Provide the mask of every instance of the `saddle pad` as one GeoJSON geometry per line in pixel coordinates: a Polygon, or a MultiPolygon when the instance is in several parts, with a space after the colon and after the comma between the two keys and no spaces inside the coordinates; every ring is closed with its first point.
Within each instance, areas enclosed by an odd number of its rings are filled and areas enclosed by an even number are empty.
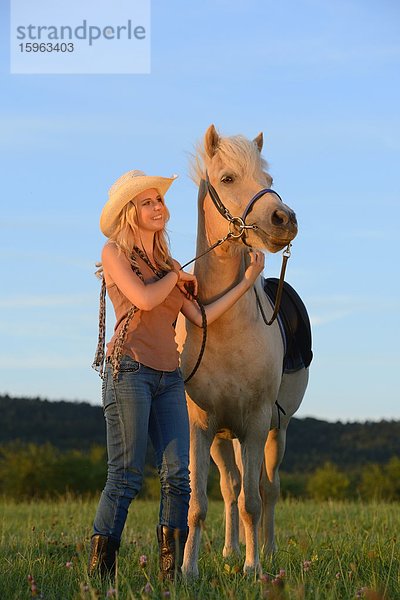
{"type": "MultiPolygon", "coordinates": [[[[285,352],[283,369],[285,373],[295,372],[310,365],[313,356],[312,349],[312,341],[310,320],[305,305],[293,287],[286,282],[284,284],[279,312],[281,329],[284,338],[285,352]]],[[[264,280],[264,290],[272,305],[274,305],[279,281],[277,278],[268,278],[264,280]]]]}

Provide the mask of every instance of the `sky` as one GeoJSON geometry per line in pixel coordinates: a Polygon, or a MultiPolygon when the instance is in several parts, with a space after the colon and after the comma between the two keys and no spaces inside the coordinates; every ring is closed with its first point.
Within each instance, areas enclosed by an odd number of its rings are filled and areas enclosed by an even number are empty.
{"type": "MultiPolygon", "coordinates": [[[[346,421],[400,419],[399,276],[398,262],[400,119],[400,4],[394,0],[336,0],[330,3],[323,0],[206,0],[194,2],[152,0],[151,7],[151,69],[149,74],[21,75],[10,74],[9,6],[2,0],[0,42],[0,162],[2,189],[0,224],[2,284],[0,290],[0,394],[85,401],[100,405],[101,380],[91,367],[97,340],[99,282],[93,274],[105,240],[99,229],[99,217],[111,184],[125,171],[138,168],[150,174],[180,175],[167,197],[171,215],[169,230],[174,257],[183,262],[195,256],[197,191],[188,174],[189,156],[212,122],[223,135],[243,134],[251,138],[264,131],[263,156],[268,160],[275,188],[296,213],[300,224],[285,278],[302,296],[312,320],[314,359],[310,368],[310,384],[297,416],[346,421]]],[[[264,276],[278,276],[281,256],[268,254],[264,276]]],[[[114,324],[108,319],[108,338],[114,324]]]]}

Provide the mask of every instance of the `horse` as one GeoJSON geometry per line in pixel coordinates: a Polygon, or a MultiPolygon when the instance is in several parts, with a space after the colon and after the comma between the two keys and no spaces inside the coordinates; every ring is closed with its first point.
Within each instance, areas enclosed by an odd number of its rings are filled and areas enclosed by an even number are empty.
{"type": "MultiPolygon", "coordinates": [[[[279,493],[279,467],[285,451],[286,431],[290,419],[300,406],[308,381],[308,368],[303,368],[291,374],[283,374],[284,345],[277,321],[268,327],[263,320],[271,317],[272,309],[264,291],[260,276],[252,289],[245,293],[233,307],[208,327],[205,351],[197,371],[186,385],[186,392],[190,426],[190,451],[191,495],[188,518],[189,534],[184,553],[183,572],[187,577],[197,577],[201,527],[207,512],[207,480],[211,455],[220,472],[222,494],[225,506],[225,531],[224,556],[239,552],[239,514],[243,524],[246,547],[244,573],[260,573],[258,530],[264,497],[265,545],[268,552],[274,551],[274,512],[279,493]],[[284,408],[284,414],[279,416],[276,403],[284,408]],[[265,464],[264,477],[259,477],[265,464]]],[[[197,255],[203,254],[218,240],[226,239],[195,262],[194,272],[198,280],[199,294],[202,303],[212,302],[239,282],[249,261],[250,249],[261,249],[274,253],[286,247],[297,234],[296,215],[271,188],[272,179],[267,170],[268,164],[262,157],[263,133],[251,141],[243,136],[221,137],[212,124],[206,131],[203,144],[198,146],[193,166],[193,178],[199,186],[198,210],[197,255]]],[[[181,369],[185,376],[193,367],[202,344],[202,331],[180,316],[177,325],[177,339],[181,357],[181,369]]]]}

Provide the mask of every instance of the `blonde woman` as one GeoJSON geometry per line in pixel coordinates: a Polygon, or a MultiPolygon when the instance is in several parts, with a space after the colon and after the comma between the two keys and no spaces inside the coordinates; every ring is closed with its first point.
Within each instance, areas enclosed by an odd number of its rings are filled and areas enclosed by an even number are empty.
{"type": "MultiPolygon", "coordinates": [[[[103,372],[102,400],[107,429],[108,475],[95,516],[89,563],[89,573],[114,576],[116,555],[131,501],[136,497],[142,485],[148,435],[154,447],[161,488],[159,519],[157,531],[160,553],[160,567],[163,578],[173,580],[180,571],[188,532],[187,519],[190,494],[188,462],[189,458],[189,431],[187,410],[175,336],[174,323],[180,311],[192,322],[201,328],[202,320],[200,311],[192,296],[197,294],[197,282],[194,275],[184,272],[170,254],[165,227],[170,215],[163,198],[175,178],[152,177],[136,170],[122,175],[111,188],[100,219],[100,228],[108,240],[102,251],[103,280],[99,342],[94,365],[103,372]],[[116,319],[115,329],[104,357],[105,288],[114,307],[116,319]]],[[[264,258],[262,252],[255,252],[241,282],[219,299],[205,307],[208,323],[212,323],[238,300],[251,286],[264,267],[264,258]]]]}

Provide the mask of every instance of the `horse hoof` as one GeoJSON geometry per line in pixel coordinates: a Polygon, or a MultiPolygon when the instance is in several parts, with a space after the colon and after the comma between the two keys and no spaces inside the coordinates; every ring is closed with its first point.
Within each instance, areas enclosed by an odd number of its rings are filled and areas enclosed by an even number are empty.
{"type": "Polygon", "coordinates": [[[182,570],[182,578],[187,581],[199,579],[199,572],[197,567],[192,569],[186,568],[183,565],[182,570]]]}
{"type": "Polygon", "coordinates": [[[256,565],[246,563],[244,564],[243,571],[244,575],[251,576],[260,577],[262,574],[262,568],[260,563],[259,562],[255,564],[256,565]]]}

